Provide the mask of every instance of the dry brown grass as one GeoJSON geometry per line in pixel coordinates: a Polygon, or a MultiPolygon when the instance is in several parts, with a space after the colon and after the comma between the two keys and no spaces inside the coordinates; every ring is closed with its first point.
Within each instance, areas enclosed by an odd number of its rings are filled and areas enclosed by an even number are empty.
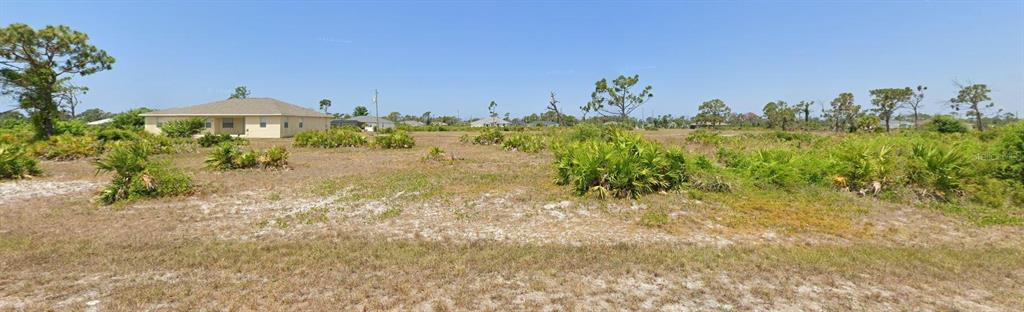
{"type": "MultiPolygon", "coordinates": [[[[288,144],[293,169],[280,171],[242,170],[223,172],[202,169],[204,153],[159,155],[192,172],[200,187],[196,195],[103,206],[89,201],[95,190],[45,191],[0,202],[0,310],[263,310],[388,309],[452,310],[785,309],[808,310],[1011,310],[1024,306],[1023,232],[1017,227],[980,227],[936,213],[837,193],[814,204],[810,198],[761,196],[746,199],[711,193],[699,198],[683,193],[655,194],[636,201],[577,198],[551,182],[550,155],[507,152],[496,147],[458,144],[459,133],[415,133],[416,147],[405,151],[362,148],[310,149],[290,147],[290,140],[252,140],[254,148],[288,144]],[[421,160],[432,145],[440,147],[460,160],[445,163],[421,160]],[[668,215],[666,224],[645,225],[642,218],[650,210],[668,215]]],[[[104,183],[109,177],[96,175],[88,161],[42,163],[49,175],[23,183],[104,183]]],[[[661,130],[647,134],[665,143],[681,142],[681,132],[661,130]]]]}

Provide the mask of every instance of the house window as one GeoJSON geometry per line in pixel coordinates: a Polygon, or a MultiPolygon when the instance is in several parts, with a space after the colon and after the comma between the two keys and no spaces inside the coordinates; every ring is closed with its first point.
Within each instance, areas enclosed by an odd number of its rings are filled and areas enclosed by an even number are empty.
{"type": "Polygon", "coordinates": [[[162,119],[163,118],[157,117],[156,120],[156,125],[158,128],[162,127],[163,122],[162,119]]]}
{"type": "Polygon", "coordinates": [[[266,128],[267,124],[267,122],[266,117],[260,117],[259,127],[262,128],[266,128]]]}
{"type": "Polygon", "coordinates": [[[299,128],[303,128],[304,123],[304,119],[302,118],[300,118],[299,123],[299,128]]]}
{"type": "Polygon", "coordinates": [[[289,128],[289,122],[288,118],[284,118],[283,124],[284,128],[289,128]]]}
{"type": "Polygon", "coordinates": [[[234,123],[234,122],[233,118],[224,118],[222,122],[222,128],[229,129],[233,129],[234,123]]]}
{"type": "Polygon", "coordinates": [[[212,121],[210,119],[206,119],[205,124],[205,128],[210,129],[208,128],[212,128],[212,121]]]}

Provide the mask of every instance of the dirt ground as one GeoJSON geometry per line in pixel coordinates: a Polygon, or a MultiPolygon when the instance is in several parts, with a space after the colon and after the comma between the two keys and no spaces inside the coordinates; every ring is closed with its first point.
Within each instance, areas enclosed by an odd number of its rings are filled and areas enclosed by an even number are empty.
{"type": "MultiPolygon", "coordinates": [[[[835,192],[816,202],[787,196],[750,199],[695,198],[682,192],[649,195],[638,200],[600,200],[577,197],[553,183],[550,153],[530,154],[459,143],[457,132],[415,133],[416,147],[405,151],[362,148],[316,149],[292,148],[288,139],[251,141],[256,149],[285,144],[291,152],[291,170],[211,171],[203,168],[204,152],[157,156],[191,172],[198,187],[194,195],[102,206],[91,200],[110,177],[96,172],[88,160],[42,163],[46,176],[0,184],[0,310],[573,310],[922,310],[1019,311],[1024,305],[1024,228],[1012,226],[980,226],[939,212],[835,192]],[[641,221],[650,212],[665,212],[669,222],[654,227],[641,221]],[[451,161],[423,160],[432,145],[446,150],[451,161]]],[[[681,142],[686,132],[661,130],[647,135],[668,145],[681,142]]]]}

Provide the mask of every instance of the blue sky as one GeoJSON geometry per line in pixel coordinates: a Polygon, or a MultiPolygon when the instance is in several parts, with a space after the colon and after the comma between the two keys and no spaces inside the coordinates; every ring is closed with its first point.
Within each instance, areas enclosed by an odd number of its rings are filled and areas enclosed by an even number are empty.
{"type": "MultiPolygon", "coordinates": [[[[596,79],[638,73],[642,83],[653,85],[655,97],[642,109],[642,114],[694,115],[700,102],[720,97],[737,112],[759,111],[765,102],[775,100],[828,102],[840,92],[854,92],[858,104],[869,107],[868,89],[929,85],[925,101],[929,112],[949,112],[946,101],[955,94],[954,80],[989,84],[997,106],[1024,114],[1024,1],[768,1],[762,2],[640,1],[587,2],[577,1],[420,1],[178,2],[104,1],[60,2],[0,0],[0,24],[22,22],[37,27],[60,23],[89,34],[93,43],[118,58],[114,69],[76,80],[92,89],[83,99],[82,109],[96,107],[113,112],[140,106],[163,108],[203,103],[226,98],[235,86],[246,84],[255,96],[272,97],[313,108],[322,97],[334,100],[333,112],[350,112],[355,105],[368,105],[374,89],[381,90],[381,114],[392,111],[418,115],[427,110],[437,115],[484,116],[490,100],[498,102],[498,111],[516,116],[543,111],[550,90],[573,112],[588,99],[596,79]]],[[[10,106],[14,101],[5,97],[0,104],[10,106]]]]}

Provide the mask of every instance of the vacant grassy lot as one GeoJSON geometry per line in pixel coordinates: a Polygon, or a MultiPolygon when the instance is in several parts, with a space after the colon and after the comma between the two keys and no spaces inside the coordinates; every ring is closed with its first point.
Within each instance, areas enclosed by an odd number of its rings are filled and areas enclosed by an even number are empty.
{"type": "MultiPolygon", "coordinates": [[[[40,163],[47,176],[0,184],[0,310],[330,310],[341,306],[349,310],[695,310],[919,310],[1014,311],[1024,306],[1024,229],[1020,225],[977,222],[968,215],[844,192],[803,188],[785,192],[749,189],[735,194],[680,192],[656,193],[636,199],[598,199],[571,195],[567,187],[556,185],[551,154],[505,151],[500,147],[459,143],[460,132],[414,133],[415,148],[393,150],[364,147],[325,149],[291,147],[291,140],[251,140],[254,149],[287,144],[291,153],[289,170],[208,171],[203,164],[208,147],[195,152],[155,155],[191,172],[198,186],[196,194],[102,206],[92,199],[110,176],[98,175],[89,160],[40,163]],[[441,160],[424,159],[433,146],[447,151],[441,160]]],[[[686,141],[687,130],[645,131],[647,138],[711,155],[716,151],[686,141]]],[[[1011,206],[1007,218],[1021,217],[1011,206]]]]}

